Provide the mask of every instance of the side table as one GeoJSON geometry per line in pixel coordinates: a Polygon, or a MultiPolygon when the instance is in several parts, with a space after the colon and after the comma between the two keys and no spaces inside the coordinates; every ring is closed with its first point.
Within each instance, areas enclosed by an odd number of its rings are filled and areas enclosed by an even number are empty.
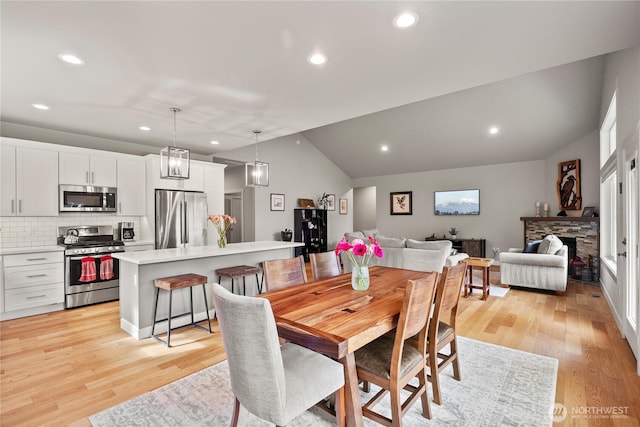
{"type": "Polygon", "coordinates": [[[482,289],[482,300],[486,300],[490,293],[490,287],[489,274],[490,268],[494,261],[494,259],[488,258],[470,257],[462,261],[467,264],[467,280],[465,284],[464,298],[471,294],[473,289],[482,289]],[[482,278],[483,282],[481,286],[473,284],[473,268],[478,268],[482,270],[482,278]]]}

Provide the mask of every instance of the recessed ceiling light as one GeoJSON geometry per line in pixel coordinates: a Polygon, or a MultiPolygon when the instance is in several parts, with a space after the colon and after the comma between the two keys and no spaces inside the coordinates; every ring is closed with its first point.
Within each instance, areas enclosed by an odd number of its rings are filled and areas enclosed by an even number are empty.
{"type": "Polygon", "coordinates": [[[328,60],[327,56],[324,55],[320,53],[316,53],[311,55],[308,57],[308,62],[315,65],[320,65],[325,64],[328,60]]]}
{"type": "Polygon", "coordinates": [[[141,126],[138,128],[142,131],[150,131],[151,129],[150,127],[146,126],[141,126]]]}
{"type": "Polygon", "coordinates": [[[70,64],[77,65],[83,65],[84,61],[78,57],[74,55],[70,54],[59,54],[58,56],[61,60],[70,64]]]}
{"type": "Polygon", "coordinates": [[[418,19],[418,15],[412,12],[407,12],[399,14],[395,17],[393,21],[393,25],[397,28],[407,28],[415,25],[418,19]]]}
{"type": "Polygon", "coordinates": [[[386,152],[390,149],[389,148],[387,145],[382,145],[381,147],[381,151],[386,152]]]}
{"type": "Polygon", "coordinates": [[[213,140],[209,142],[213,145],[219,145],[220,143],[220,142],[216,140],[213,140]]]}
{"type": "Polygon", "coordinates": [[[490,134],[494,135],[499,133],[499,128],[495,126],[494,126],[490,128],[489,131],[490,134]]]}
{"type": "Polygon", "coordinates": [[[32,104],[32,107],[41,110],[48,110],[51,108],[48,106],[43,104],[39,104],[35,103],[37,104],[32,104]]]}

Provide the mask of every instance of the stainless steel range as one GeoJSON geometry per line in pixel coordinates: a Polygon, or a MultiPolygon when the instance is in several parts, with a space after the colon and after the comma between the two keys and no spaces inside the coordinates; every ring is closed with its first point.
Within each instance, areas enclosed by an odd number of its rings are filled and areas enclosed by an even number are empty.
{"type": "Polygon", "coordinates": [[[119,300],[119,263],[117,259],[111,257],[111,253],[124,252],[124,242],[114,239],[112,226],[66,226],[58,228],[58,244],[65,247],[65,308],[73,308],[108,301],[119,300]]]}

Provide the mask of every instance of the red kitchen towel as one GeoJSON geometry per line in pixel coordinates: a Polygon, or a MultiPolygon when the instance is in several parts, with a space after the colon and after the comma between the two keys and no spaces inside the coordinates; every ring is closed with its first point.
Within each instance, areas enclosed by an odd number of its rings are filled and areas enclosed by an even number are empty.
{"type": "Polygon", "coordinates": [[[90,282],[96,280],[96,268],[95,259],[92,257],[86,257],[81,260],[81,276],[79,279],[80,282],[90,282]]]}
{"type": "Polygon", "coordinates": [[[100,280],[108,280],[114,277],[113,266],[113,260],[110,255],[106,255],[100,258],[101,263],[100,264],[100,280]]]}

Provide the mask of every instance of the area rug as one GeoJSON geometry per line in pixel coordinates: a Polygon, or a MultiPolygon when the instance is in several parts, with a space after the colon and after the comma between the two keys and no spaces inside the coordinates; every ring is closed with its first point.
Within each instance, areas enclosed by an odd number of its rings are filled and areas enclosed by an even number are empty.
{"type": "MultiPolygon", "coordinates": [[[[500,282],[499,273],[497,274],[491,271],[490,280],[490,291],[489,289],[490,296],[500,297],[504,297],[508,292],[510,288],[500,286],[500,282]]],[[[483,281],[482,272],[478,270],[473,270],[473,281],[474,285],[482,285],[483,281]]],[[[472,294],[479,295],[482,293],[482,290],[474,289],[472,294]]]]}
{"type": "MultiPolygon", "coordinates": [[[[403,417],[403,426],[551,426],[558,362],[554,359],[465,338],[459,336],[459,346],[462,381],[453,379],[450,365],[441,374],[443,405],[431,404],[433,418],[428,420],[421,416],[421,404],[417,401],[403,417]]],[[[89,419],[94,427],[141,426],[185,426],[189,427],[229,425],[233,402],[229,379],[228,364],[224,361],[119,405],[93,415],[89,419]]],[[[334,426],[336,421],[322,411],[314,408],[302,414],[287,425],[291,427],[334,426]]],[[[239,426],[270,426],[265,422],[259,420],[242,408],[239,426]]],[[[377,408],[382,412],[390,411],[387,397],[377,408]]],[[[363,400],[378,390],[372,384],[370,394],[360,391],[363,400]]],[[[375,422],[365,419],[365,426],[377,426],[375,422]]],[[[431,387],[428,394],[432,397],[431,387]]]]}

